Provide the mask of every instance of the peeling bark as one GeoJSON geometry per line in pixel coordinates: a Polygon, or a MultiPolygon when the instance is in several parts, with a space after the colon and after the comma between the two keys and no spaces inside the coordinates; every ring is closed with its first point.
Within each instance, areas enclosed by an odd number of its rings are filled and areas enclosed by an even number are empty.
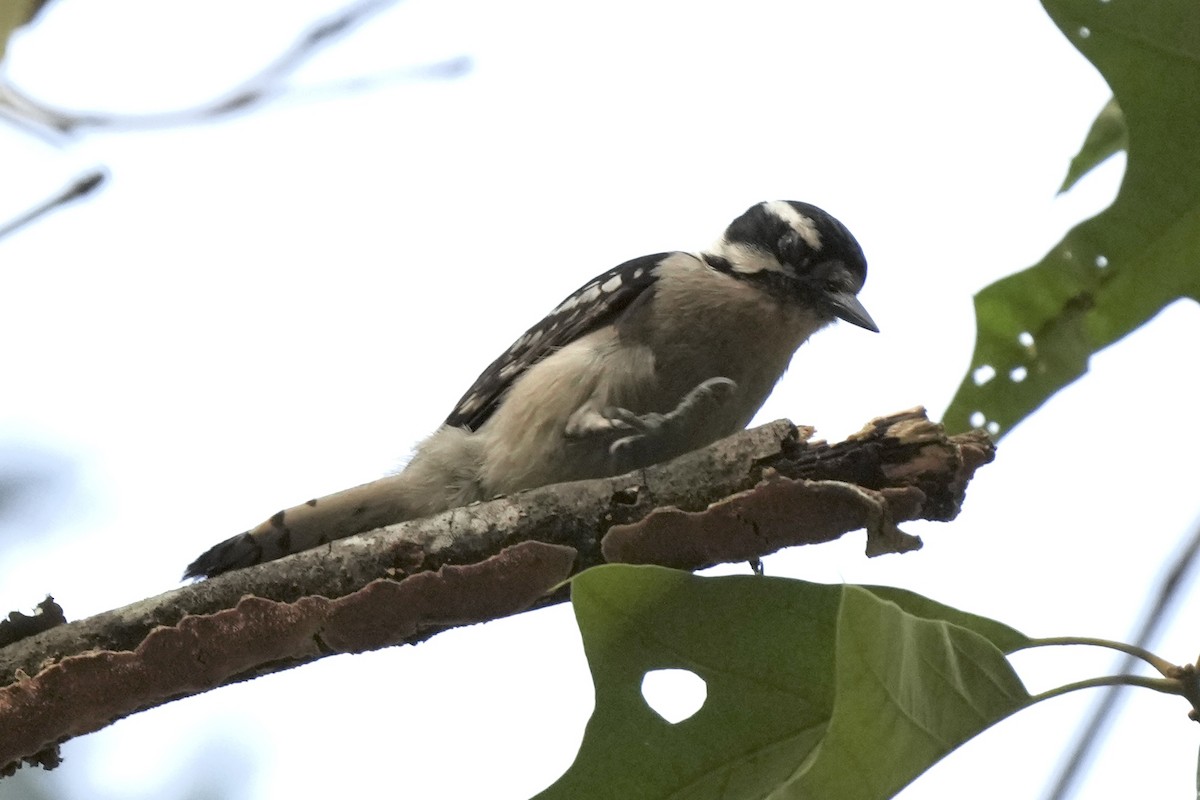
{"type": "Polygon", "coordinates": [[[994,446],[982,432],[949,437],[918,408],[875,420],[849,439],[833,445],[811,440],[812,430],[781,421],[743,432],[666,464],[621,476],[545,487],[365,533],[273,562],[233,572],[83,620],[51,627],[0,648],[0,771],[12,771],[21,761],[53,765],[55,743],[102,728],[118,718],[182,697],[332,655],[420,641],[448,628],[494,619],[566,599],[565,579],[579,570],[608,561],[657,564],[692,569],[726,561],[752,561],[784,547],[827,541],[863,527],[868,531],[868,555],[917,549],[921,540],[900,531],[896,524],[911,519],[950,520],[956,516],[974,470],[993,459],[994,446]]]}

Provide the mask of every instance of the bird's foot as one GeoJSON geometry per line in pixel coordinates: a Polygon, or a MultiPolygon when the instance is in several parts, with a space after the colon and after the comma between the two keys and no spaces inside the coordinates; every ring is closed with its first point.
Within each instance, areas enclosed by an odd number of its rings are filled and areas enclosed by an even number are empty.
{"type": "Polygon", "coordinates": [[[638,415],[624,408],[608,407],[601,414],[611,422],[614,430],[631,432],[614,441],[608,449],[616,465],[631,468],[661,461],[682,453],[681,444],[689,440],[688,433],[693,430],[730,398],[737,389],[736,381],[723,377],[715,377],[704,381],[687,393],[672,411],[665,413],[652,412],[638,415]]]}

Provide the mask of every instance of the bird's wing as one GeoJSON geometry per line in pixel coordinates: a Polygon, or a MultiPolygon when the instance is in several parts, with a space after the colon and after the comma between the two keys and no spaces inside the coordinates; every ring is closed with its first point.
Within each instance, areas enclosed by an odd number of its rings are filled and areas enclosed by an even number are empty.
{"type": "Polygon", "coordinates": [[[546,318],[530,329],[487,367],[458,402],[446,421],[445,425],[478,430],[494,412],[513,383],[530,368],[557,350],[610,322],[657,281],[657,265],[674,253],[660,253],[634,259],[617,266],[594,278],[565,299],[546,318]]]}

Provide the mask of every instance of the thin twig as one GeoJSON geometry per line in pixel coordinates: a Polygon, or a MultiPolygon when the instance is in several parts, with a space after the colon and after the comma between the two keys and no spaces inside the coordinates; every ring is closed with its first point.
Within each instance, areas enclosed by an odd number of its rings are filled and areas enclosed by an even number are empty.
{"type": "Polygon", "coordinates": [[[49,198],[6,223],[0,224],[0,240],[43,216],[69,203],[86,196],[96,190],[107,180],[108,172],[102,168],[96,168],[78,177],[71,183],[49,198]]]}
{"type": "MultiPolygon", "coordinates": [[[[1116,712],[1125,687],[1117,685],[1105,690],[1090,716],[1077,735],[1075,744],[1060,770],[1052,788],[1046,795],[1046,800],[1065,800],[1072,796],[1080,770],[1089,762],[1091,755],[1107,728],[1110,719],[1116,712]]],[[[1135,647],[1147,649],[1158,634],[1160,628],[1167,618],[1169,608],[1184,585],[1184,581],[1200,554],[1200,522],[1198,522],[1186,546],[1178,555],[1158,588],[1152,606],[1140,626],[1135,641],[1135,647]]],[[[1136,656],[1126,655],[1116,669],[1123,674],[1132,671],[1137,662],[1136,656]]]]}
{"type": "MultiPolygon", "coordinates": [[[[57,108],[31,97],[7,82],[0,79],[0,117],[24,128],[53,146],[61,147],[83,128],[137,130],[183,126],[236,113],[288,94],[287,79],[321,50],[396,3],[398,0],[360,0],[317,22],[304,32],[284,51],[257,73],[215,100],[194,107],[173,111],[142,114],[115,114],[75,111],[57,108]]],[[[388,80],[403,79],[457,78],[469,69],[470,61],[464,55],[439,62],[393,71],[386,76],[366,77],[340,81],[330,85],[350,91],[364,91],[388,80]]],[[[290,92],[301,96],[329,94],[329,86],[290,92]]]]}
{"type": "MultiPolygon", "coordinates": [[[[0,118],[57,149],[65,149],[84,128],[133,130],[174,127],[197,123],[236,113],[272,100],[283,98],[311,101],[332,95],[368,91],[386,82],[407,79],[453,79],[465,74],[471,67],[470,58],[460,56],[429,64],[416,65],[374,76],[361,76],[298,89],[286,85],[286,80],[320,50],[395,4],[397,0],[359,0],[315,23],[259,72],[214,101],[182,110],[143,114],[114,114],[76,111],[54,107],[28,95],[8,81],[0,70],[0,118]]],[[[0,238],[9,235],[59,207],[92,192],[105,182],[107,171],[97,168],[78,179],[65,189],[0,226],[0,238]]]]}

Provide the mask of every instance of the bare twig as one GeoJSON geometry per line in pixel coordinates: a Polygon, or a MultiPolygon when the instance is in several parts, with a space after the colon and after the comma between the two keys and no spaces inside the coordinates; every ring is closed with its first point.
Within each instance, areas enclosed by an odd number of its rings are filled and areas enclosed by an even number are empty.
{"type": "MultiPolygon", "coordinates": [[[[0,82],[0,116],[36,135],[53,146],[61,146],[84,128],[126,129],[147,129],[180,126],[205,121],[239,112],[285,95],[287,79],[321,50],[396,3],[396,0],[360,0],[317,22],[299,36],[293,44],[254,75],[215,100],[190,108],[151,114],[118,114],[73,111],[52,106],[29,96],[6,81],[0,82]]],[[[385,76],[367,77],[338,82],[309,90],[315,95],[328,94],[333,90],[358,91],[372,88],[384,81],[405,78],[455,78],[469,70],[470,62],[466,57],[456,57],[445,61],[392,72],[385,76]]]]}
{"type": "MultiPolygon", "coordinates": [[[[285,84],[290,77],[321,50],[395,4],[397,0],[359,0],[312,25],[288,48],[257,73],[215,100],[194,107],[166,112],[142,114],[121,114],[76,111],[53,106],[30,96],[15,86],[0,71],[0,120],[4,120],[57,149],[66,148],[85,129],[114,129],[133,130],[172,127],[198,123],[237,113],[279,98],[316,100],[336,94],[367,91],[387,82],[408,79],[454,79],[470,71],[470,58],[461,56],[434,63],[417,65],[379,75],[354,77],[298,89],[285,84]]],[[[101,168],[96,168],[59,193],[0,226],[0,238],[7,236],[57,208],[89,193],[103,183],[107,173],[101,168]]]]}
{"type": "Polygon", "coordinates": [[[0,240],[39,218],[71,202],[89,195],[103,184],[107,178],[107,171],[101,168],[95,168],[76,179],[54,195],[8,222],[0,224],[0,240]]]}

